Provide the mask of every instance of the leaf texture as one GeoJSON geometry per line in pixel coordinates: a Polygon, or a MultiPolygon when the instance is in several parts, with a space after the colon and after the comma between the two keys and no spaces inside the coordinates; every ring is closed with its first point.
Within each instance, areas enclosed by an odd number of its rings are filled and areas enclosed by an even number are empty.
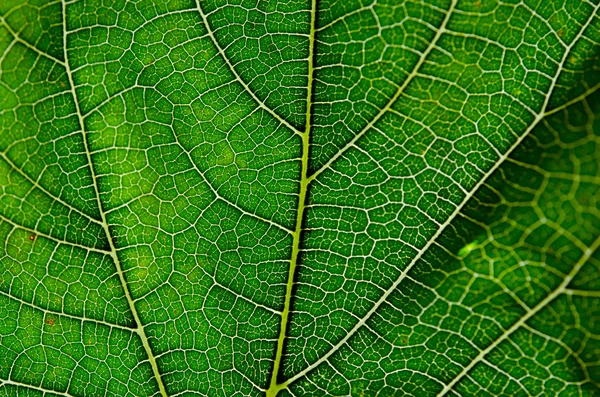
{"type": "Polygon", "coordinates": [[[271,396],[600,396],[600,23],[600,2],[595,1],[238,0],[108,1],[92,0],[4,0],[0,10],[0,396],[271,396]]]}

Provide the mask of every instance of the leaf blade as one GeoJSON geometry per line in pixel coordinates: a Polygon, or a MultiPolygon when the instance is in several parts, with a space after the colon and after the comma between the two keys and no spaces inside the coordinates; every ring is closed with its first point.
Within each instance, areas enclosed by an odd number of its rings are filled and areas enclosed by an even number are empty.
{"type": "Polygon", "coordinates": [[[93,0],[37,5],[0,5],[0,95],[1,155],[0,185],[1,251],[0,305],[2,361],[0,393],[76,395],[169,395],[186,393],[230,395],[405,394],[413,395],[536,394],[545,391],[595,394],[598,386],[594,355],[598,304],[593,277],[597,264],[597,194],[599,183],[595,147],[598,28],[598,5],[590,2],[555,4],[449,1],[444,4],[313,2],[311,13],[303,2],[229,4],[189,1],[157,4],[147,1],[110,4],[99,10],[93,0]],[[55,7],[64,7],[63,22],[56,22],[55,7]]]}

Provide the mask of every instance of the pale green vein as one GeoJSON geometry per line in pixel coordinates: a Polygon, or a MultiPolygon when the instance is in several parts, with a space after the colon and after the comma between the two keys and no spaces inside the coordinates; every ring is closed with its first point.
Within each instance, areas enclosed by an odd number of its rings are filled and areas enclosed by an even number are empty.
{"type": "MultiPolygon", "coordinates": [[[[584,243],[570,231],[562,228],[560,224],[546,218],[542,221],[542,215],[537,221],[528,225],[528,229],[533,230],[543,225],[545,225],[551,228],[556,232],[555,236],[563,236],[568,240],[576,247],[583,252],[588,246],[584,243]]],[[[483,222],[477,220],[465,214],[461,214],[462,218],[479,227],[486,230],[491,238],[494,234],[490,232],[490,228],[483,222]]],[[[524,203],[514,204],[513,202],[512,207],[522,206],[527,207],[531,207],[531,203],[524,203]]],[[[525,243],[525,240],[529,237],[529,233],[525,233],[520,240],[521,243],[525,243]]],[[[495,190],[488,186],[489,189],[495,190]]],[[[551,242],[551,239],[547,240],[551,242]]]]}
{"type": "Polygon", "coordinates": [[[387,103],[363,129],[356,134],[353,138],[323,165],[311,175],[308,178],[308,184],[320,174],[327,169],[348,150],[355,146],[356,142],[370,130],[392,106],[403,93],[407,87],[417,75],[419,70],[431,52],[435,47],[440,38],[444,32],[452,14],[456,6],[457,0],[453,0],[442,23],[428,46],[423,52],[411,72],[404,81],[398,88],[393,96],[387,103]]]}
{"type": "MultiPolygon", "coordinates": [[[[469,193],[463,199],[448,218],[415,256],[398,278],[373,306],[354,327],[347,332],[345,336],[319,359],[297,374],[288,379],[280,388],[285,388],[327,360],[344,345],[348,342],[351,337],[365,324],[383,303],[387,300],[389,296],[401,283],[407,276],[410,271],[421,258],[426,251],[435,243],[444,231],[452,222],[464,207],[486,181],[544,118],[546,114],[546,110],[552,93],[571,49],[582,35],[593,19],[591,17],[582,28],[570,47],[565,52],[550,86],[547,95],[539,113],[528,127],[506,152],[501,157],[482,177],[469,193]]],[[[458,0],[454,0],[440,30],[439,35],[449,20],[452,12],[458,0]]],[[[318,172],[324,169],[331,162],[327,162],[318,172]]],[[[598,3],[594,12],[594,15],[600,7],[598,3]]]]}
{"type": "Polygon", "coordinates": [[[55,237],[48,233],[45,233],[35,229],[19,224],[15,222],[3,215],[0,215],[0,220],[4,221],[12,226],[16,229],[21,229],[28,232],[32,235],[34,240],[39,237],[43,237],[56,243],[70,246],[84,250],[99,253],[105,255],[109,254],[109,251],[87,246],[55,237]]]}
{"type": "MultiPolygon", "coordinates": [[[[193,160],[190,152],[183,146],[174,132],[173,132],[175,143],[182,151],[186,156],[192,167],[202,179],[211,192],[220,200],[241,212],[242,214],[266,223],[279,229],[289,234],[293,234],[293,231],[269,219],[248,211],[222,196],[210,182],[203,172],[201,171],[193,160]]],[[[172,126],[168,125],[169,124],[157,123],[169,126],[174,131],[172,126]]]]}
{"type": "Polygon", "coordinates": [[[240,299],[245,302],[257,308],[259,308],[269,312],[273,314],[280,315],[280,312],[274,309],[262,304],[255,302],[249,298],[231,289],[225,285],[217,281],[215,277],[207,272],[204,268],[200,268],[202,272],[213,280],[215,285],[223,289],[233,295],[236,299],[240,299]]]}
{"type": "Polygon", "coordinates": [[[100,190],[98,186],[97,177],[93,165],[88,137],[85,131],[85,124],[74,82],[68,59],[67,44],[67,37],[66,4],[64,0],[62,2],[62,15],[65,32],[63,36],[63,43],[66,74],[68,78],[77,112],[78,121],[82,132],[86,155],[92,177],[93,184],[99,212],[102,220],[102,225],[111,249],[110,255],[113,259],[120,282],[136,325],[135,331],[138,335],[145,351],[160,392],[163,397],[168,397],[156,360],[153,353],[133,299],[129,290],[122,265],[117,254],[117,252],[107,221],[100,198],[100,190]]]}
{"type": "Polygon", "coordinates": [[[123,95],[138,88],[141,89],[146,89],[147,87],[135,84],[122,90],[104,99],[99,103],[95,105],[86,112],[83,116],[84,120],[85,119],[90,116],[93,112],[98,111],[100,108],[118,97],[125,99],[123,95]]]}
{"type": "Polygon", "coordinates": [[[544,116],[546,117],[566,109],[576,103],[584,101],[591,95],[600,89],[600,83],[586,89],[583,93],[572,99],[556,107],[551,109],[544,112],[544,116]]]}
{"type": "Polygon", "coordinates": [[[600,298],[600,291],[588,290],[565,288],[564,291],[565,294],[583,297],[596,298],[600,298]]]}
{"type": "Polygon", "coordinates": [[[80,215],[90,221],[97,224],[101,224],[101,222],[68,203],[59,197],[53,194],[42,186],[40,185],[38,181],[32,178],[18,167],[17,166],[4,152],[0,152],[0,157],[6,161],[17,173],[23,177],[36,188],[37,188],[48,196],[55,201],[61,204],[67,208],[71,211],[76,213],[80,215]]]}
{"type": "Polygon", "coordinates": [[[555,289],[529,311],[525,314],[485,349],[480,352],[468,365],[464,367],[462,371],[447,384],[437,396],[441,397],[445,395],[463,378],[468,374],[470,370],[501,343],[508,338],[516,331],[526,324],[529,319],[538,313],[560,295],[564,293],[568,285],[577,274],[583,265],[587,262],[589,258],[600,246],[600,238],[599,236],[585,252],[584,252],[571,271],[559,285],[556,289],[555,289]]]}
{"type": "Polygon", "coordinates": [[[67,397],[77,397],[73,395],[66,392],[55,391],[50,389],[46,389],[40,386],[30,385],[22,383],[17,381],[10,380],[6,380],[2,379],[0,386],[9,385],[28,389],[37,391],[45,394],[50,393],[60,396],[67,397]]]}
{"type": "Polygon", "coordinates": [[[290,317],[295,274],[298,261],[300,255],[301,243],[302,227],[305,209],[307,202],[309,178],[308,177],[308,172],[310,148],[310,137],[312,125],[311,115],[314,65],[313,64],[315,45],[315,30],[317,7],[317,0],[311,0],[308,69],[307,95],[306,104],[305,130],[302,134],[302,140],[301,177],[295,229],[293,236],[292,250],[290,259],[284,304],[284,308],[282,312],[279,333],[271,377],[269,387],[266,393],[266,397],[275,397],[282,389],[286,388],[286,383],[278,384],[278,377],[281,370],[283,359],[283,353],[290,317]]]}
{"type": "MultiPolygon", "coordinates": [[[[196,0],[197,9],[212,42],[231,72],[239,83],[258,105],[282,124],[284,125],[296,134],[302,136],[303,132],[299,130],[279,115],[269,107],[252,91],[248,85],[237,72],[235,68],[230,61],[225,52],[214,35],[199,0],[196,0]]],[[[309,55],[309,63],[312,62],[309,55]]],[[[308,109],[306,114],[309,114],[308,109]]],[[[310,69],[309,74],[310,76],[310,69]]]]}
{"type": "Polygon", "coordinates": [[[15,41],[23,45],[29,49],[42,56],[60,65],[65,66],[65,62],[58,59],[50,54],[46,53],[41,50],[20,37],[5,20],[4,18],[0,16],[0,23],[5,26],[5,27],[14,38],[15,41]]]}
{"type": "Polygon", "coordinates": [[[54,311],[50,309],[45,308],[37,304],[31,303],[0,290],[0,295],[4,296],[7,298],[15,301],[34,310],[39,310],[45,314],[68,318],[80,322],[87,322],[105,326],[111,328],[116,328],[131,332],[135,330],[129,327],[117,324],[107,322],[103,320],[94,319],[85,317],[81,317],[67,313],[54,311]]]}
{"type": "Polygon", "coordinates": [[[356,9],[350,12],[348,12],[332,20],[328,23],[316,29],[316,32],[320,33],[339,23],[339,22],[344,21],[350,17],[358,15],[364,11],[369,10],[373,15],[376,19],[376,14],[373,9],[373,3],[366,7],[364,6],[356,9]]]}

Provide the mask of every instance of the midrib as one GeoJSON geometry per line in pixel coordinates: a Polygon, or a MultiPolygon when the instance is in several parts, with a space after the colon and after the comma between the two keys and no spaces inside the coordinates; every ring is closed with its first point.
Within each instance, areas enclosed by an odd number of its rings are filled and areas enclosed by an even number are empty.
{"type": "Polygon", "coordinates": [[[281,389],[286,388],[286,383],[278,384],[277,381],[280,371],[283,358],[283,352],[288,328],[289,318],[291,311],[291,302],[293,291],[295,275],[300,252],[301,237],[304,214],[308,193],[308,187],[310,180],[308,176],[308,172],[310,144],[310,137],[312,125],[311,115],[314,65],[313,66],[315,41],[316,4],[316,0],[311,0],[309,41],[307,95],[306,103],[305,126],[304,132],[301,135],[302,142],[301,173],[299,195],[295,228],[293,234],[293,241],[283,310],[281,314],[280,327],[272,373],[269,387],[266,391],[266,397],[275,397],[281,389]]]}

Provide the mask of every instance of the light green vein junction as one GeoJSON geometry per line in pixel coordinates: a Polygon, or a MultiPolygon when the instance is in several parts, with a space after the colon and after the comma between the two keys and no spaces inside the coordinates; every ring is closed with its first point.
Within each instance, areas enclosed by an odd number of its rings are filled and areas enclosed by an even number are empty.
{"type": "Polygon", "coordinates": [[[44,52],[27,41],[21,38],[17,32],[8,24],[4,18],[0,16],[0,24],[4,25],[5,27],[14,38],[15,41],[25,46],[29,49],[42,56],[66,68],[66,63],[45,52],[44,52]]]}
{"type": "MultiPolygon", "coordinates": [[[[259,106],[284,125],[296,134],[302,135],[302,132],[297,129],[286,120],[265,104],[250,88],[244,80],[237,72],[227,56],[226,55],[224,49],[219,44],[208,22],[208,19],[201,6],[200,0],[196,0],[197,8],[198,12],[215,47],[219,53],[238,83],[241,84],[244,89],[253,99],[259,106]]],[[[309,114],[310,110],[307,110],[307,114],[309,114]]],[[[308,94],[309,98],[310,94],[308,94]]]]}
{"type": "Polygon", "coordinates": [[[63,205],[71,211],[76,213],[90,221],[97,224],[101,223],[96,219],[87,214],[69,203],[63,200],[58,196],[53,194],[48,190],[41,185],[38,181],[32,178],[15,164],[6,154],[0,152],[0,157],[5,161],[20,175],[24,178],[36,188],[38,189],[55,201],[63,205]]]}

